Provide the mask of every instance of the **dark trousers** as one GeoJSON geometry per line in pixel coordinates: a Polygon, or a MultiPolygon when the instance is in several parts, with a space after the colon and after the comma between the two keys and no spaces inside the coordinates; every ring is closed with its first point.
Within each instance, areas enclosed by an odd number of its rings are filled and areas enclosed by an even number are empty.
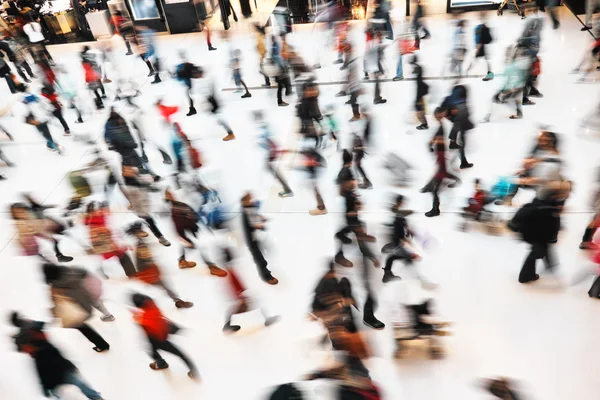
{"type": "Polygon", "coordinates": [[[358,93],[358,91],[353,91],[350,95],[350,103],[352,108],[353,116],[356,117],[360,117],[358,101],[357,103],[358,93]]]}
{"type": "Polygon", "coordinates": [[[62,111],[61,109],[55,109],[52,113],[58,120],[61,124],[65,132],[69,132],[70,130],[69,126],[68,125],[63,116],[62,111]]]}
{"type": "Polygon", "coordinates": [[[589,291],[588,290],[588,295],[593,298],[600,298],[600,276],[598,276],[594,281],[589,291]]]}
{"type": "Polygon", "coordinates": [[[281,184],[285,192],[290,192],[292,191],[289,186],[287,182],[281,175],[271,161],[267,160],[267,168],[281,184]]]}
{"type": "Polygon", "coordinates": [[[532,246],[529,254],[525,260],[519,275],[519,282],[524,283],[535,280],[536,276],[536,261],[539,259],[543,259],[547,270],[553,270],[554,266],[554,261],[550,251],[550,244],[545,242],[537,242],[530,245],[532,246]]]}
{"type": "Polygon", "coordinates": [[[268,263],[264,257],[260,249],[259,241],[251,241],[248,245],[250,252],[257,267],[260,276],[263,280],[271,277],[271,272],[267,267],[268,263]]]}
{"type": "Polygon", "coordinates": [[[160,238],[163,236],[161,232],[155,222],[153,218],[149,216],[145,216],[147,217],[143,217],[144,220],[148,225],[151,231],[154,235],[155,237],[160,238]]]}
{"type": "Polygon", "coordinates": [[[158,352],[158,350],[166,351],[179,357],[187,365],[190,370],[195,372],[196,368],[192,361],[184,354],[173,344],[167,340],[163,341],[159,341],[154,339],[149,338],[150,343],[151,347],[151,356],[156,362],[158,366],[162,367],[166,365],[166,362],[158,352]]]}
{"type": "Polygon", "coordinates": [[[288,83],[289,79],[289,77],[281,76],[276,78],[277,86],[278,84],[277,91],[277,98],[278,104],[283,103],[282,94],[284,87],[286,90],[286,94],[288,94],[291,90],[291,83],[292,82],[288,83]]]}
{"type": "Polygon", "coordinates": [[[30,66],[27,62],[28,61],[21,61],[23,62],[15,63],[15,65],[18,73],[21,78],[25,81],[29,80],[29,78],[33,78],[34,76],[33,72],[30,66]],[[26,71],[27,75],[25,73],[26,71]]]}
{"type": "Polygon", "coordinates": [[[402,246],[399,246],[394,249],[392,253],[387,257],[384,269],[391,272],[392,266],[395,260],[402,260],[408,265],[412,265],[412,253],[408,251],[402,246]]]}
{"type": "Polygon", "coordinates": [[[74,328],[79,331],[91,342],[99,349],[104,350],[108,350],[110,346],[95,330],[88,325],[84,323],[80,327],[74,328]]]}
{"type": "Polygon", "coordinates": [[[370,182],[363,168],[362,167],[362,159],[365,157],[362,155],[357,155],[355,159],[355,166],[358,173],[362,178],[364,184],[365,183],[366,184],[370,182]]]}
{"type": "Polygon", "coordinates": [[[47,147],[53,149],[57,149],[57,145],[54,141],[50,132],[49,127],[47,123],[41,123],[37,125],[35,125],[38,130],[47,141],[47,147]]]}

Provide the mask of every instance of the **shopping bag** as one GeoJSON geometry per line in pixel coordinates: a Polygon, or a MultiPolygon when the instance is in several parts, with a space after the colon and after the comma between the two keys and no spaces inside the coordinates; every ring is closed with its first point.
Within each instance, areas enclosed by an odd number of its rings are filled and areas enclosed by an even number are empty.
{"type": "Polygon", "coordinates": [[[90,314],[72,299],[67,296],[56,294],[53,295],[55,307],[54,310],[54,315],[61,320],[61,323],[64,328],[72,328],[80,326],[90,317],[90,314]]]}

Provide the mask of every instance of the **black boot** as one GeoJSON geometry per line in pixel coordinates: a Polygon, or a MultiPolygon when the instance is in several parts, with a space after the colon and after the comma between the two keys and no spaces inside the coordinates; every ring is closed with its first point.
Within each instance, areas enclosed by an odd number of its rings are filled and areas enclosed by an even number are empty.
{"type": "Polygon", "coordinates": [[[401,280],[401,278],[393,274],[391,270],[384,270],[384,275],[381,282],[386,283],[397,280],[401,280]]]}
{"type": "Polygon", "coordinates": [[[73,260],[73,257],[70,256],[66,256],[61,253],[57,253],[56,256],[57,260],[61,263],[65,263],[69,262],[73,260]]]}
{"type": "Polygon", "coordinates": [[[440,212],[439,207],[433,207],[432,210],[431,210],[426,213],[425,214],[426,217],[432,217],[439,216],[440,214],[440,212]]]}
{"type": "Polygon", "coordinates": [[[185,115],[188,116],[196,115],[197,113],[196,109],[194,107],[190,107],[188,113],[185,115]]]}
{"type": "Polygon", "coordinates": [[[228,321],[224,326],[222,330],[225,333],[232,332],[236,332],[240,330],[242,328],[238,325],[231,325],[231,321],[228,321]]]}
{"type": "Polygon", "coordinates": [[[371,297],[368,297],[364,307],[363,319],[363,323],[368,326],[374,329],[379,330],[384,329],[385,324],[378,320],[374,315],[374,302],[371,297]]]}

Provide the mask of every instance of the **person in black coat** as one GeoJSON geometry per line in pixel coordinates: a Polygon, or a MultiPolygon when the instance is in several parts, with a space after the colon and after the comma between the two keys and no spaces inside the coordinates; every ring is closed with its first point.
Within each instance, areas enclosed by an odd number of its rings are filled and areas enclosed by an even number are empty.
{"type": "Polygon", "coordinates": [[[547,270],[553,271],[556,265],[551,250],[551,244],[557,242],[557,237],[561,226],[560,213],[570,191],[571,182],[560,182],[557,184],[553,183],[548,185],[531,203],[527,204],[520,209],[509,223],[509,228],[521,234],[523,241],[531,245],[530,253],[525,260],[519,275],[519,283],[525,283],[534,282],[540,278],[536,271],[536,263],[537,259],[543,259],[547,270]]]}
{"type": "Polygon", "coordinates": [[[4,77],[11,92],[12,93],[16,93],[16,84],[13,78],[11,68],[4,58],[5,54],[11,62],[16,61],[16,56],[11,49],[9,44],[3,40],[0,40],[0,77],[4,77]]]}
{"type": "Polygon", "coordinates": [[[43,330],[45,323],[40,321],[33,321],[22,318],[16,311],[11,314],[10,320],[13,325],[19,328],[19,332],[13,337],[18,352],[27,353],[34,359],[38,375],[43,392],[46,397],[55,396],[58,398],[56,392],[60,385],[70,384],[78,387],[88,399],[98,400],[102,400],[101,395],[87,384],[80,375],[77,369],[70,361],[63,357],[57,348],[49,342],[43,330]]]}
{"type": "Polygon", "coordinates": [[[449,149],[458,149],[461,161],[460,168],[465,169],[473,167],[473,164],[468,162],[465,153],[465,149],[467,141],[467,132],[475,127],[470,120],[469,110],[467,104],[467,90],[465,86],[461,85],[456,85],[453,90],[451,96],[444,100],[442,107],[449,110],[447,117],[453,122],[453,126],[449,136],[450,142],[449,149]],[[460,132],[460,140],[458,135],[460,132]]]}

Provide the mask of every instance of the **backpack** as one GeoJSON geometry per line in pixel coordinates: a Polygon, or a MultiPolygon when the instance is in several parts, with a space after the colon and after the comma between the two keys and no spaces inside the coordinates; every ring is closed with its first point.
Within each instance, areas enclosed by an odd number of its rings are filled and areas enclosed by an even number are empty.
{"type": "MultiPolygon", "coordinates": [[[[480,43],[486,45],[490,44],[493,40],[490,29],[485,25],[481,24],[476,31],[477,32],[478,30],[479,34],[479,37],[480,41],[476,43],[480,43]]],[[[476,36],[477,38],[477,33],[476,36]]]]}
{"type": "Polygon", "coordinates": [[[204,199],[204,203],[198,212],[198,216],[203,224],[211,228],[219,229],[225,221],[224,208],[217,191],[210,190],[203,195],[204,199]]]}
{"type": "Polygon", "coordinates": [[[273,392],[269,398],[269,400],[303,400],[302,393],[298,390],[294,384],[285,384],[280,386],[273,392]]]}

